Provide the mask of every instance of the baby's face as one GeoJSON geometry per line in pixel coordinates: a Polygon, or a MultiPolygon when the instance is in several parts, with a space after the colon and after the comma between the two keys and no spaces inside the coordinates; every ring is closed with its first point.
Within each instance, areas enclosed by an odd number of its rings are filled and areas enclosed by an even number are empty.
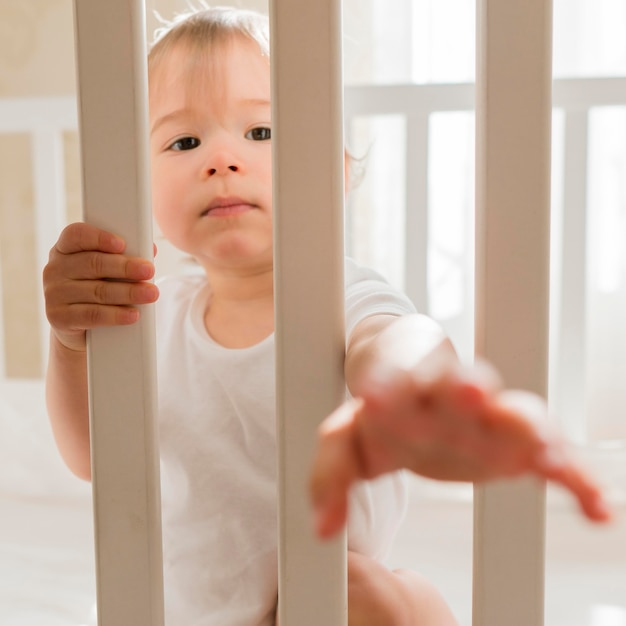
{"type": "Polygon", "coordinates": [[[150,138],[152,169],[153,210],[161,231],[171,243],[192,255],[208,270],[242,268],[249,269],[272,261],[272,219],[270,87],[269,59],[262,56],[256,44],[244,39],[236,39],[215,49],[210,64],[202,59],[190,59],[185,47],[176,48],[160,64],[151,77],[150,102],[150,138]]]}

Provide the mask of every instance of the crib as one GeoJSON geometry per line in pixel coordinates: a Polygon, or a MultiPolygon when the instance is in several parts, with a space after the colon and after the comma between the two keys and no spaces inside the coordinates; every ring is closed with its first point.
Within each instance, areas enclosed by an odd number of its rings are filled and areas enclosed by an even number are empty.
{"type": "MultiPolygon", "coordinates": [[[[95,586],[91,552],[90,489],[69,477],[59,461],[45,423],[42,383],[37,378],[25,380],[11,374],[10,351],[2,350],[2,413],[4,456],[12,468],[21,468],[23,474],[17,482],[10,474],[2,485],[3,522],[9,520],[10,528],[5,548],[10,558],[4,578],[11,581],[1,606],[16,606],[16,611],[1,621],[8,624],[81,624],[91,619],[95,586]],[[14,591],[31,579],[35,570],[51,594],[34,606],[30,599],[14,591]],[[58,526],[62,527],[67,550],[50,551],[48,537],[52,525],[58,525],[53,536],[58,541],[58,526]],[[13,546],[23,543],[27,530],[41,542],[24,545],[21,552],[13,546]],[[23,519],[37,520],[37,529],[33,531],[20,523],[23,519]],[[49,567],[45,575],[41,566],[42,553],[49,567]],[[9,578],[9,567],[18,574],[9,578]],[[72,562],[72,569],[58,564],[72,562]],[[38,466],[37,474],[28,469],[38,466]],[[70,588],[75,596],[66,596],[70,588]]],[[[407,86],[347,88],[346,93],[346,128],[357,117],[400,112],[408,120],[406,170],[415,174],[407,177],[407,237],[427,232],[428,146],[428,120],[435,112],[473,109],[475,93],[471,85],[407,86]]],[[[45,262],[47,252],[67,218],[61,154],[64,132],[77,128],[76,106],[72,98],[40,100],[0,101],[0,134],[27,133],[32,137],[36,226],[31,237],[36,241],[37,271],[45,262]]],[[[584,144],[590,109],[599,106],[625,106],[626,87],[623,79],[557,81],[554,88],[554,105],[565,112],[565,145],[584,144]]],[[[499,556],[488,551],[500,552],[508,536],[489,524],[503,525],[489,510],[509,501],[509,487],[500,486],[481,495],[487,525],[476,524],[487,551],[478,565],[486,570],[476,574],[493,579],[499,556]]],[[[563,285],[571,289],[561,294],[562,303],[576,303],[581,295],[574,289],[581,261],[576,237],[583,239],[585,202],[570,202],[577,210],[569,213],[561,228],[571,233],[563,250],[563,285]]],[[[407,246],[405,273],[407,289],[420,310],[428,310],[429,292],[425,279],[427,263],[426,246],[407,246]]],[[[529,555],[531,569],[539,570],[543,564],[541,498],[534,488],[523,484],[521,495],[514,491],[516,501],[530,502],[536,552],[529,555]]],[[[575,199],[585,198],[585,152],[568,151],[565,159],[563,188],[575,199]]],[[[536,602],[526,614],[515,612],[522,625],[542,623],[543,580],[528,591],[536,602]]],[[[581,336],[581,307],[562,305],[560,325],[574,338],[581,336]]],[[[497,606],[492,613],[489,597],[479,600],[474,623],[486,626],[503,623],[497,606]]],[[[468,569],[458,606],[459,616],[465,625],[471,623],[471,603],[467,601],[468,569]]],[[[46,326],[40,301],[36,305],[41,363],[45,362],[46,326]]],[[[625,623],[619,613],[603,613],[591,626],[610,626],[625,623]]],[[[462,490],[452,505],[463,511],[467,521],[472,516],[467,492],[462,490]]],[[[396,558],[414,541],[412,527],[408,525],[396,558]]],[[[577,389],[571,381],[560,381],[558,388],[577,389]]],[[[472,309],[471,289],[466,289],[467,310],[472,309]]],[[[564,364],[571,361],[569,350],[559,358],[564,364]]],[[[506,598],[507,607],[518,601],[513,598],[506,598]]],[[[483,11],[497,10],[484,2],[483,11]]],[[[561,366],[560,375],[567,376],[567,367],[561,366]]],[[[510,581],[503,580],[502,585],[510,588],[510,581]]],[[[573,625],[571,620],[557,624],[573,625]]]]}

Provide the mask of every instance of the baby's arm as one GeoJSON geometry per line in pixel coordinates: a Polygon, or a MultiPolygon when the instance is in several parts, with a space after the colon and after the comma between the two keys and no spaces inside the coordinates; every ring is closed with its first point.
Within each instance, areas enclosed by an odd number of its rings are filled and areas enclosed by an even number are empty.
{"type": "Polygon", "coordinates": [[[596,483],[567,453],[563,441],[550,427],[544,402],[534,394],[501,390],[497,374],[485,364],[462,368],[450,343],[435,323],[423,316],[410,315],[402,317],[378,316],[366,319],[357,326],[349,342],[345,368],[347,383],[355,399],[344,404],[322,424],[317,455],[311,481],[318,531],[322,535],[331,535],[344,524],[347,510],[347,491],[353,482],[403,468],[427,477],[444,480],[475,481],[532,473],[560,484],[573,492],[588,518],[601,521],[611,516],[596,483]]]}
{"type": "Polygon", "coordinates": [[[154,274],[153,264],[149,261],[124,255],[125,243],[120,238],[84,223],[76,223],[65,228],[51,252],[43,276],[46,313],[51,326],[50,352],[46,380],[46,401],[54,435],[61,454],[69,468],[81,478],[90,479],[89,423],[88,414],[86,340],[86,330],[98,327],[129,324],[133,323],[140,317],[136,305],[154,302],[159,295],[155,285],[141,281],[149,280],[154,274]]]}

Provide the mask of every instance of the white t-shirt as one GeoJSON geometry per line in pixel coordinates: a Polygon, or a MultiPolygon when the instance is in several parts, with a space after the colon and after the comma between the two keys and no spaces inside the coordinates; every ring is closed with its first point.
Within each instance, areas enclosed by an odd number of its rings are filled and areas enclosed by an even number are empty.
{"type": "MultiPolygon", "coordinates": [[[[210,302],[210,288],[204,274],[169,277],[160,282],[161,295],[157,307],[157,326],[165,584],[167,626],[273,626],[277,592],[277,494],[274,365],[274,335],[246,349],[227,349],[214,342],[204,328],[204,313],[210,302]]],[[[384,559],[404,514],[406,503],[405,483],[400,473],[360,484],[351,495],[348,541],[350,549],[380,560],[384,559]]],[[[415,311],[409,300],[388,285],[379,275],[346,261],[346,336],[366,317],[381,313],[401,315],[415,311]]]]}

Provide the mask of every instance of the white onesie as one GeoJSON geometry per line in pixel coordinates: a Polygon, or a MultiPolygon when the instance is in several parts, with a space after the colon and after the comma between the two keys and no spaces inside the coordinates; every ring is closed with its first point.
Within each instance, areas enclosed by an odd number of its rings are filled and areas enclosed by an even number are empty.
{"type": "MultiPolygon", "coordinates": [[[[203,315],[210,300],[210,287],[204,274],[168,277],[159,283],[161,294],[157,307],[159,406],[167,626],[273,626],[277,591],[277,523],[274,358],[274,335],[246,349],[226,349],[212,340],[204,328],[203,315]]],[[[358,485],[351,495],[348,541],[350,549],[380,560],[384,559],[404,514],[406,497],[404,481],[400,473],[358,485]]],[[[346,261],[346,336],[366,317],[377,314],[403,315],[415,311],[409,300],[388,285],[379,275],[346,261]]]]}

